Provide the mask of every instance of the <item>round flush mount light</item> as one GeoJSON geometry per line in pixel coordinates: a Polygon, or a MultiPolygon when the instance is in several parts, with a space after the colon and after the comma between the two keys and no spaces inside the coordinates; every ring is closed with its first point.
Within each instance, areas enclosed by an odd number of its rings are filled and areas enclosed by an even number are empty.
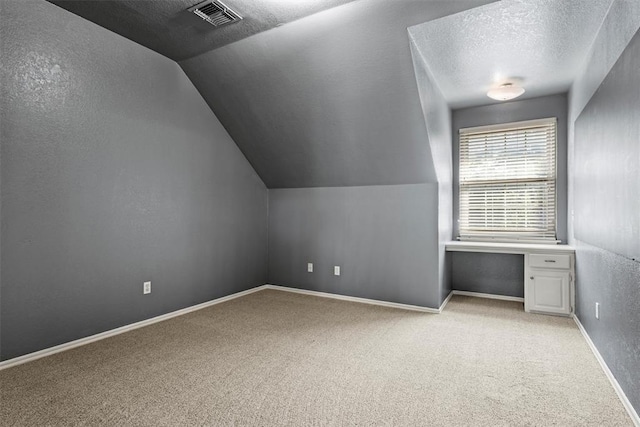
{"type": "Polygon", "coordinates": [[[511,83],[505,83],[496,88],[492,89],[487,92],[487,96],[491,98],[496,100],[503,101],[510,100],[518,97],[525,92],[524,88],[518,86],[511,83]]]}

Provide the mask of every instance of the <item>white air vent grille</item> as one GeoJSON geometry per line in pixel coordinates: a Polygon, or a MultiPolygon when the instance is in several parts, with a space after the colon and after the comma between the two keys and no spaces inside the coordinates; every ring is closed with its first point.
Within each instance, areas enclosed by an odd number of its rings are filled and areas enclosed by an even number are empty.
{"type": "Polygon", "coordinates": [[[216,27],[239,21],[243,18],[237,13],[232,10],[219,0],[208,0],[198,4],[188,9],[189,11],[194,13],[201,18],[216,27]]]}

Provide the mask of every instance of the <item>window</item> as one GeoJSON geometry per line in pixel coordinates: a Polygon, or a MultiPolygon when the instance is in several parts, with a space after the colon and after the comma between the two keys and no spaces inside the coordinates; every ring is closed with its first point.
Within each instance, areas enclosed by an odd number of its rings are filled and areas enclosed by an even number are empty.
{"type": "Polygon", "coordinates": [[[515,123],[460,129],[459,186],[460,190],[459,205],[459,231],[461,240],[510,240],[542,242],[556,241],[556,118],[550,118],[515,123]]]}

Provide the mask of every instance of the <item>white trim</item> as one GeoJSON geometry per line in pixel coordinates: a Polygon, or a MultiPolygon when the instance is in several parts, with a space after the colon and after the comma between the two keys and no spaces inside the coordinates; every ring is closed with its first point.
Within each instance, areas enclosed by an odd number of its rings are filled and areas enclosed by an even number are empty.
{"type": "MultiPolygon", "coordinates": [[[[269,284],[265,284],[257,287],[172,312],[80,339],[0,362],[0,370],[6,369],[107,338],[202,309],[257,292],[262,290],[269,289],[321,297],[361,303],[429,313],[441,313],[453,295],[460,295],[501,300],[523,302],[524,298],[472,292],[452,290],[438,309],[349,296],[287,287],[269,284]]],[[[574,320],[613,387],[636,427],[640,427],[640,418],[635,410],[577,317],[573,315],[574,320]]]]}
{"type": "MultiPolygon", "coordinates": [[[[524,298],[455,290],[451,291],[438,309],[369,299],[287,287],[269,284],[265,284],[257,287],[172,312],[80,339],[0,362],[0,370],[6,369],[107,338],[182,315],[267,289],[310,295],[341,300],[429,313],[441,313],[453,295],[458,295],[512,301],[524,301],[524,298]]],[[[640,418],[581,323],[576,315],[572,315],[574,320],[587,343],[613,387],[635,426],[640,427],[640,418]]]]}
{"type": "Polygon", "coordinates": [[[454,294],[454,291],[451,291],[445,299],[439,308],[439,313],[441,313],[444,309],[454,294]]]}
{"type": "Polygon", "coordinates": [[[630,417],[635,426],[640,427],[640,417],[633,407],[611,371],[583,326],[576,315],[572,316],[588,345],[598,361],[602,369],[612,385],[620,400],[630,417]]]}
{"type": "Polygon", "coordinates": [[[0,370],[9,368],[97,341],[179,316],[237,298],[266,289],[270,289],[304,294],[349,301],[429,313],[440,313],[449,300],[452,294],[447,297],[439,309],[368,299],[286,287],[275,285],[266,284],[260,286],[189,307],[131,324],[45,349],[0,362],[0,370]]]}
{"type": "Polygon", "coordinates": [[[166,320],[215,305],[259,291],[265,289],[265,284],[254,288],[236,293],[199,304],[165,314],[97,334],[45,349],[0,362],[0,370],[5,369],[32,361],[97,341],[117,335],[146,326],[166,320]]]}
{"type": "Polygon", "coordinates": [[[498,300],[511,301],[520,302],[524,302],[524,298],[522,297],[508,296],[493,294],[482,293],[466,291],[457,290],[453,290],[451,294],[473,297],[498,300]]]}
{"type": "Polygon", "coordinates": [[[406,304],[370,299],[343,295],[316,291],[294,288],[271,284],[267,284],[264,288],[283,291],[314,296],[341,300],[360,303],[389,307],[407,310],[439,314],[443,307],[444,303],[439,309],[406,304]]]}

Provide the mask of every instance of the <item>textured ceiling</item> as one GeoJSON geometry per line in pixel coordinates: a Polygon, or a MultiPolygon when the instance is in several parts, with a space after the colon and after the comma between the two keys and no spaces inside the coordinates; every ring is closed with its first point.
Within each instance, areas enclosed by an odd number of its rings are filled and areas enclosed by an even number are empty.
{"type": "Polygon", "coordinates": [[[584,61],[608,10],[612,0],[504,0],[472,10],[418,25],[409,29],[409,33],[427,64],[451,108],[458,108],[493,103],[486,95],[487,91],[505,81],[517,81],[526,89],[524,98],[566,92],[584,61]]]}
{"type": "Polygon", "coordinates": [[[355,0],[224,0],[225,4],[240,14],[244,19],[240,22],[216,28],[186,10],[203,0],[48,0],[52,3],[177,61],[214,49],[326,9],[350,2],[355,0]]]}
{"type": "Polygon", "coordinates": [[[181,62],[182,67],[268,187],[304,187],[341,186],[435,182],[435,173],[414,73],[406,27],[485,4],[488,0],[402,0],[361,0],[322,12],[181,62]]]}

